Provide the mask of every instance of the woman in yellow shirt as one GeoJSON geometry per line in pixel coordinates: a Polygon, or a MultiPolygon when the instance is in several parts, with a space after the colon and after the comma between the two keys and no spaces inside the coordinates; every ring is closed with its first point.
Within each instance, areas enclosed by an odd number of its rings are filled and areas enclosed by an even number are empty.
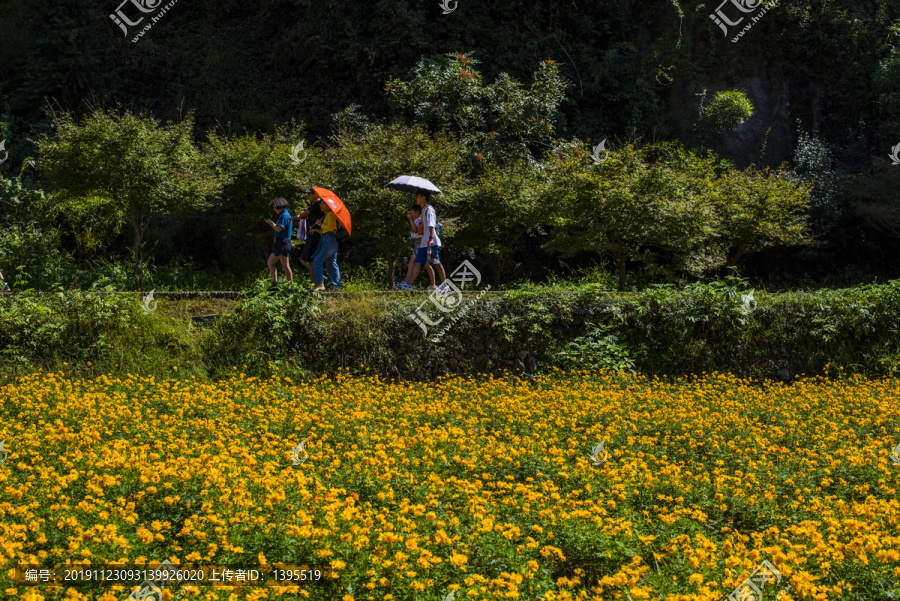
{"type": "Polygon", "coordinates": [[[330,280],[334,289],[341,290],[340,273],[337,262],[338,245],[336,239],[337,219],[327,201],[320,204],[326,216],[316,222],[317,226],[310,231],[321,233],[320,243],[313,260],[313,272],[315,283],[314,291],[325,291],[323,267],[327,268],[330,280]]]}

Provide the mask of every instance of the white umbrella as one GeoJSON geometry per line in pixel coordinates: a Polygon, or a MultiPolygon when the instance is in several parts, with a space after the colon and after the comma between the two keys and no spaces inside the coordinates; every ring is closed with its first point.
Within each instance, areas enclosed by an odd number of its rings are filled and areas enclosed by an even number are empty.
{"type": "Polygon", "coordinates": [[[432,183],[426,179],[414,176],[400,176],[385,186],[402,192],[415,193],[437,194],[442,192],[432,183]]]}

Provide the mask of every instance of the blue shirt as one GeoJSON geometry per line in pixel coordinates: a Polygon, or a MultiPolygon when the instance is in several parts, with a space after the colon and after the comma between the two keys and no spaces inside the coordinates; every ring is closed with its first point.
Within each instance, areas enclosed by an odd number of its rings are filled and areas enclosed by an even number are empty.
{"type": "Polygon", "coordinates": [[[276,238],[285,238],[290,239],[292,234],[292,225],[291,216],[288,210],[284,208],[275,225],[283,227],[282,231],[276,233],[276,238]]]}

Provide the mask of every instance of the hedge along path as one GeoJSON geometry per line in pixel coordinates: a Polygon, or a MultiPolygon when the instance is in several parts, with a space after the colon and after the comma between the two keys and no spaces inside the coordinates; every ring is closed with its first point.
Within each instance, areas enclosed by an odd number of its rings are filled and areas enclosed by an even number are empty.
{"type": "Polygon", "coordinates": [[[366,292],[325,295],[262,293],[236,298],[199,297],[200,291],[160,298],[159,305],[143,303],[137,291],[123,294],[51,293],[38,296],[0,297],[0,372],[23,373],[37,368],[90,373],[193,373],[199,377],[223,377],[241,365],[245,373],[266,378],[276,372],[315,374],[332,373],[338,368],[367,369],[388,378],[426,380],[453,374],[496,374],[504,370],[532,374],[562,369],[623,366],[649,375],[672,376],[715,371],[791,382],[798,375],[826,372],[835,377],[847,372],[900,376],[900,279],[892,282],[849,289],[764,294],[747,309],[747,298],[737,287],[721,283],[655,288],[622,295],[593,287],[579,290],[510,290],[497,294],[467,293],[463,301],[464,318],[447,320],[447,312],[433,304],[431,295],[366,292]],[[413,318],[420,310],[431,322],[426,333],[413,318]]]}
{"type": "MultiPolygon", "coordinates": [[[[201,297],[206,298],[235,298],[246,297],[261,294],[265,294],[269,292],[223,291],[153,291],[154,297],[191,298],[201,297]]],[[[329,291],[317,294],[327,297],[336,296],[352,296],[390,295],[423,293],[427,290],[400,293],[392,290],[377,290],[375,291],[345,292],[335,292],[329,291]]],[[[80,294],[117,295],[132,295],[143,296],[149,292],[125,291],[75,291],[80,294]]],[[[30,292],[10,292],[7,296],[13,298],[18,298],[32,296],[50,296],[60,294],[60,292],[42,291],[30,292]]],[[[483,291],[461,291],[463,295],[489,294],[502,296],[509,291],[503,291],[485,290],[483,291]]],[[[607,294],[629,294],[611,292],[607,294]]],[[[296,292],[303,293],[302,289],[296,292]]],[[[286,293],[286,290],[279,293],[286,293]]],[[[65,291],[64,294],[71,291],[65,291]]]]}

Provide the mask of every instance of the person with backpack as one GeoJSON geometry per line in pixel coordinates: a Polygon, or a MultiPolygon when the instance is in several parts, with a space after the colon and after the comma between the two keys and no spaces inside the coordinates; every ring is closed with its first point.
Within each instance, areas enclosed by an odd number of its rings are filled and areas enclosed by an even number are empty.
{"type": "Polygon", "coordinates": [[[440,260],[439,249],[441,242],[436,230],[438,226],[434,207],[429,202],[431,195],[419,192],[416,196],[416,203],[421,209],[423,232],[418,246],[412,272],[407,279],[399,284],[397,290],[412,290],[415,281],[423,265],[433,265],[437,270],[440,276],[441,285],[436,287],[439,292],[446,289],[446,275],[440,260]]]}
{"type": "Polygon", "coordinates": [[[293,274],[289,264],[289,257],[291,249],[292,218],[288,211],[288,202],[283,198],[278,197],[272,203],[272,209],[278,216],[278,222],[273,222],[270,218],[264,221],[276,231],[274,249],[267,262],[272,280],[272,289],[278,289],[278,283],[276,263],[280,261],[289,283],[293,283],[293,274]]]}

